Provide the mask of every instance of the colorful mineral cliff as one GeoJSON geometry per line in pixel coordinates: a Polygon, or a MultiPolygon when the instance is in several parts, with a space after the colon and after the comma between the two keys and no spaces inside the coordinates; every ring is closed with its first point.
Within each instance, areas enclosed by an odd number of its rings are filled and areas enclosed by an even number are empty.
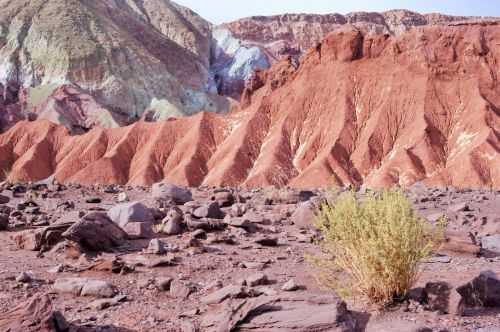
{"type": "MultiPolygon", "coordinates": [[[[211,25],[193,12],[170,1],[153,0],[145,1],[121,1],[115,0],[93,1],[63,0],[1,0],[0,5],[0,83],[14,96],[20,92],[26,95],[26,103],[22,109],[23,113],[30,112],[48,100],[59,99],[61,86],[70,86],[93,99],[93,103],[83,103],[83,113],[103,113],[85,122],[108,127],[128,124],[140,118],[147,110],[155,120],[172,116],[189,115],[202,111],[224,112],[229,109],[230,101],[213,93],[215,89],[210,75],[211,25]]],[[[53,109],[60,117],[48,116],[51,120],[68,125],[74,121],[74,117],[53,109]]],[[[77,121],[74,125],[78,127],[82,124],[77,121]]]]}
{"type": "Polygon", "coordinates": [[[269,185],[303,187],[322,187],[334,185],[366,185],[376,187],[394,185],[408,185],[420,181],[439,186],[450,185],[461,187],[500,187],[499,153],[500,109],[499,84],[496,77],[500,55],[500,25],[471,23],[442,27],[421,27],[397,36],[371,34],[350,26],[335,32],[307,52],[299,67],[290,59],[280,61],[268,71],[259,71],[248,84],[243,96],[240,109],[226,115],[202,113],[195,116],[158,123],[139,122],[127,127],[106,130],[98,127],[81,136],[70,136],[65,128],[46,122],[22,122],[0,137],[0,168],[9,170],[12,177],[21,180],[41,180],[54,174],[58,181],[84,183],[151,184],[164,179],[177,184],[192,186],[208,185],[261,187],[269,185]]]}

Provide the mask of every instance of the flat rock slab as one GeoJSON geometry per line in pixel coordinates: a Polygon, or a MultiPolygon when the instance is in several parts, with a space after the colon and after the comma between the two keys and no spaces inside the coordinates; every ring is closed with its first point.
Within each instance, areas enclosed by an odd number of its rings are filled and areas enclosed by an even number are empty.
{"type": "Polygon", "coordinates": [[[202,322],[202,330],[208,332],[229,332],[237,330],[241,332],[260,331],[272,332],[289,331],[311,332],[316,331],[346,332],[357,331],[357,322],[348,310],[344,302],[335,297],[309,293],[307,294],[264,296],[252,299],[236,300],[227,301],[222,305],[207,313],[202,322]]]}
{"type": "Polygon", "coordinates": [[[94,251],[106,251],[111,249],[114,247],[122,245],[127,238],[127,234],[117,225],[112,222],[105,213],[94,212],[85,216],[78,222],[73,225],[61,235],[66,239],[77,242],[85,248],[94,251]]]}

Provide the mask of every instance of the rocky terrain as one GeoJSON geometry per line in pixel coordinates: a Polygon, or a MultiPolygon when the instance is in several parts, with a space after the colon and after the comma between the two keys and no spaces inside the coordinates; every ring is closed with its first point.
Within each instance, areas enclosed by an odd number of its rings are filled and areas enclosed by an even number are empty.
{"type": "Polygon", "coordinates": [[[349,28],[330,34],[322,43],[308,51],[299,67],[290,59],[279,62],[270,71],[259,71],[249,83],[238,109],[224,116],[208,113],[156,123],[139,122],[128,127],[113,129],[96,128],[83,135],[71,137],[65,128],[46,122],[22,122],[0,137],[0,166],[13,180],[38,181],[54,175],[57,180],[64,183],[149,185],[164,179],[179,185],[198,186],[203,185],[260,187],[269,185],[313,188],[348,185],[378,187],[397,185],[407,186],[419,181],[435,186],[451,185],[463,188],[499,188],[500,91],[496,74],[500,57],[500,27],[495,24],[466,24],[452,27],[426,27],[415,29],[398,37],[366,34],[357,29],[349,28]]]}
{"type": "Polygon", "coordinates": [[[427,188],[420,184],[406,192],[420,215],[432,223],[444,215],[449,221],[445,240],[432,258],[422,264],[422,273],[409,298],[383,313],[355,299],[343,301],[317,283],[316,278],[318,271],[305,257],[321,253],[315,241],[319,235],[313,226],[313,211],[325,200],[334,200],[336,194],[324,191],[302,191],[287,189],[180,188],[167,184],[155,184],[152,188],[111,186],[66,186],[47,181],[26,185],[1,183],[0,195],[0,330],[12,332],[41,331],[269,331],[328,331],[409,332],[418,331],[495,332],[500,324],[500,251],[499,192],[427,188]]]}

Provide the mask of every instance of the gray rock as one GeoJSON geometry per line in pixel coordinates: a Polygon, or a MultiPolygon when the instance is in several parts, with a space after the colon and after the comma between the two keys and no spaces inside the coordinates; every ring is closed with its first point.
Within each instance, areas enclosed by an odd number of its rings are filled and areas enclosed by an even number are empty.
{"type": "Polygon", "coordinates": [[[215,201],[216,201],[220,207],[228,207],[234,204],[235,199],[233,195],[230,191],[220,191],[214,194],[214,196],[215,201]]]}
{"type": "Polygon", "coordinates": [[[354,332],[358,330],[358,323],[352,314],[348,311],[345,303],[334,297],[317,294],[290,294],[275,296],[263,296],[252,299],[225,301],[223,306],[207,312],[203,318],[201,325],[203,332],[236,331],[244,332],[257,331],[319,331],[342,332],[354,332]]]}
{"type": "Polygon", "coordinates": [[[128,193],[122,192],[118,194],[117,198],[117,202],[121,203],[128,202],[129,200],[129,198],[127,194],[128,193]]]}
{"type": "Polygon", "coordinates": [[[77,242],[84,248],[94,251],[108,251],[113,248],[122,245],[127,238],[126,232],[111,221],[105,213],[94,212],[83,217],[80,221],[73,225],[62,234],[63,237],[69,240],[77,242]]]}
{"type": "Polygon", "coordinates": [[[274,237],[262,236],[254,240],[254,242],[263,246],[267,246],[272,247],[278,246],[278,239],[274,237]]]}
{"type": "Polygon", "coordinates": [[[90,197],[86,199],[86,203],[93,204],[98,204],[102,202],[101,198],[97,197],[90,197]]]}
{"type": "Polygon", "coordinates": [[[251,287],[262,285],[264,285],[268,283],[268,276],[263,273],[256,273],[246,278],[246,284],[251,287]]]}
{"type": "Polygon", "coordinates": [[[162,224],[161,228],[162,232],[168,235],[177,235],[182,233],[184,228],[183,217],[182,211],[177,208],[173,208],[168,211],[166,217],[162,220],[162,224]]]}
{"type": "Polygon", "coordinates": [[[9,216],[5,214],[1,213],[0,214],[0,231],[7,230],[9,225],[9,216]]]}
{"type": "Polygon", "coordinates": [[[6,204],[10,202],[10,198],[6,196],[0,194],[0,204],[6,204]]]}
{"type": "Polygon", "coordinates": [[[257,226],[248,220],[243,217],[230,217],[228,214],[224,219],[224,221],[227,225],[238,228],[241,228],[248,232],[252,233],[256,231],[257,227],[257,226]]]}
{"type": "Polygon", "coordinates": [[[22,272],[16,277],[16,281],[20,283],[29,283],[33,280],[33,276],[31,273],[27,272],[22,272]]]}
{"type": "Polygon", "coordinates": [[[147,222],[131,222],[124,226],[123,229],[127,234],[129,238],[134,239],[147,239],[153,237],[154,233],[153,228],[153,223],[147,222]]]}
{"type": "Polygon", "coordinates": [[[172,184],[162,183],[157,183],[152,185],[152,198],[163,201],[171,201],[175,203],[180,205],[184,204],[193,200],[191,191],[187,189],[176,186],[172,184]]]}
{"type": "Polygon", "coordinates": [[[155,279],[155,284],[157,288],[161,291],[169,291],[170,289],[171,284],[173,280],[173,278],[167,277],[161,277],[163,278],[159,278],[155,279]]]}
{"type": "Polygon", "coordinates": [[[99,299],[92,302],[88,305],[88,308],[96,310],[103,310],[110,307],[115,306],[126,300],[126,296],[122,295],[119,295],[112,298],[106,299],[99,299]]]}
{"type": "Polygon", "coordinates": [[[246,296],[246,293],[244,287],[240,285],[229,285],[214,292],[202,298],[200,302],[207,304],[216,304],[220,303],[229,298],[241,298],[246,296]]]}
{"type": "Polygon", "coordinates": [[[180,330],[181,328],[181,332],[197,332],[198,330],[194,324],[191,321],[187,320],[183,320],[181,323],[180,330]]]}
{"type": "Polygon", "coordinates": [[[448,207],[448,211],[454,213],[469,211],[470,211],[469,205],[465,202],[461,202],[463,203],[458,203],[450,206],[448,207]]]}
{"type": "Polygon", "coordinates": [[[500,254],[500,234],[494,234],[496,235],[491,235],[482,237],[481,241],[481,245],[482,249],[484,249],[496,254],[500,254]]]}
{"type": "Polygon", "coordinates": [[[149,243],[148,247],[145,249],[145,253],[149,254],[153,254],[160,255],[166,253],[166,249],[163,242],[161,240],[157,239],[152,239],[149,243]]]}
{"type": "Polygon", "coordinates": [[[108,298],[113,297],[116,293],[115,289],[109,282],[94,279],[80,278],[61,278],[56,280],[53,286],[54,291],[61,293],[66,293],[71,294],[77,296],[91,296],[103,298],[108,298]]]}
{"type": "Polygon", "coordinates": [[[171,282],[170,287],[170,295],[175,298],[180,299],[187,299],[191,293],[195,291],[194,287],[190,285],[179,280],[175,280],[171,282]]]}
{"type": "Polygon", "coordinates": [[[109,283],[105,281],[89,279],[83,286],[81,292],[81,296],[90,296],[106,298],[113,297],[116,293],[114,287],[109,283]]]}
{"type": "Polygon", "coordinates": [[[315,218],[315,211],[316,209],[313,203],[309,201],[303,202],[299,204],[294,212],[291,217],[292,222],[299,228],[310,228],[314,226],[315,218]]]}
{"type": "Polygon", "coordinates": [[[235,204],[231,207],[230,214],[231,217],[242,217],[247,211],[247,206],[244,204],[238,203],[236,204],[235,204]]]}
{"type": "Polygon", "coordinates": [[[429,215],[427,215],[426,219],[430,222],[434,223],[442,219],[443,218],[445,218],[445,214],[440,212],[436,213],[433,213],[429,215]]]}
{"type": "Polygon", "coordinates": [[[469,282],[457,288],[456,290],[462,298],[462,304],[468,307],[500,307],[500,279],[498,275],[491,271],[483,271],[480,275],[469,282]]]}
{"type": "Polygon", "coordinates": [[[430,263],[445,263],[443,264],[449,263],[453,260],[452,259],[450,256],[444,255],[437,255],[432,257],[431,257],[425,262],[430,263]]]}
{"type": "Polygon", "coordinates": [[[448,283],[444,282],[430,282],[426,284],[424,289],[426,294],[427,299],[427,303],[426,308],[432,311],[437,311],[442,314],[450,313],[451,310],[450,305],[450,298],[452,287],[448,283]]]}
{"type": "Polygon", "coordinates": [[[284,291],[295,291],[299,289],[299,287],[296,283],[294,279],[291,279],[285,283],[282,287],[281,289],[284,291]]]}
{"type": "Polygon", "coordinates": [[[126,203],[119,204],[115,206],[108,211],[108,215],[111,220],[116,224],[123,228],[129,223],[133,222],[144,223],[153,223],[154,219],[153,215],[149,209],[146,206],[139,202],[132,202],[126,203]]]}
{"type": "Polygon", "coordinates": [[[202,206],[195,209],[193,213],[193,216],[200,219],[203,218],[218,219],[222,219],[224,216],[223,212],[221,211],[219,206],[217,202],[213,202],[202,205],[202,206]]]}

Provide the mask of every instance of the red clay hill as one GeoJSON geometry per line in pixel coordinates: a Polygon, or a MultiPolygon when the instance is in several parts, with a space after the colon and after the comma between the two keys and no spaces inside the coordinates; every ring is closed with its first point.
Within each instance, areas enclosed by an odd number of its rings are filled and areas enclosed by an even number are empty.
{"type": "Polygon", "coordinates": [[[71,136],[64,127],[45,122],[21,122],[0,137],[0,169],[5,169],[13,180],[41,180],[54,174],[58,181],[87,184],[112,183],[145,185],[164,180],[187,186],[213,185],[222,186],[268,186],[321,187],[352,184],[373,186],[408,185],[418,181],[441,186],[500,188],[500,87],[498,81],[500,57],[500,25],[482,22],[417,28],[398,36],[365,34],[362,30],[347,27],[333,33],[305,54],[298,69],[291,60],[278,62],[268,71],[257,72],[244,91],[240,108],[227,115],[201,113],[191,117],[156,123],[139,122],[127,127],[112,129],[95,128],[83,135],[71,136]]]}

